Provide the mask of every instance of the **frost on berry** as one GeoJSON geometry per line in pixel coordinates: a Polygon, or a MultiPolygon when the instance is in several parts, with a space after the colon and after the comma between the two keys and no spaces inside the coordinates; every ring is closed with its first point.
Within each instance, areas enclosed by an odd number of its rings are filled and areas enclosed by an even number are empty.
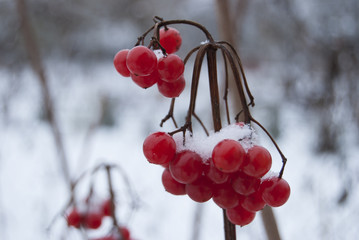
{"type": "Polygon", "coordinates": [[[175,156],[176,150],[176,144],[172,137],[168,134],[163,132],[157,132],[148,136],[145,140],[143,144],[143,151],[145,156],[150,163],[159,164],[167,164],[175,156]]]}

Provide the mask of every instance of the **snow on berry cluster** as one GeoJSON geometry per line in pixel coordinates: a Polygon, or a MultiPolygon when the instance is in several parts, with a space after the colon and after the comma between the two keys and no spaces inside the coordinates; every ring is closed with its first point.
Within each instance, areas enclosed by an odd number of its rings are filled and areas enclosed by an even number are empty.
{"type": "MultiPolygon", "coordinates": [[[[98,205],[91,203],[87,200],[81,208],[73,206],[69,209],[66,215],[67,224],[69,227],[73,227],[78,229],[82,228],[86,230],[95,230],[100,228],[105,218],[112,218],[112,203],[111,199],[107,199],[98,205]]],[[[117,228],[119,229],[114,229],[109,235],[102,237],[98,238],[94,238],[91,240],[131,240],[130,235],[130,231],[125,226],[121,226],[117,228]]]]}
{"type": "Polygon", "coordinates": [[[175,195],[187,195],[196,202],[205,202],[211,199],[220,207],[226,210],[228,219],[234,224],[242,226],[249,224],[255,218],[256,212],[264,208],[266,204],[273,207],[281,206],[288,200],[290,193],[289,184],[282,178],[268,174],[272,164],[272,159],[268,150],[256,143],[256,135],[250,126],[240,123],[224,127],[220,132],[213,133],[208,137],[198,137],[186,136],[184,140],[180,133],[173,136],[163,132],[157,132],[150,135],[145,139],[143,146],[144,155],[150,163],[161,165],[165,168],[162,175],[162,183],[166,191],[175,195]]]}
{"type": "Polygon", "coordinates": [[[181,94],[185,87],[185,80],[183,76],[184,68],[184,63],[180,57],[174,53],[179,49],[182,42],[181,36],[175,28],[162,28],[159,33],[161,46],[165,49],[166,53],[164,56],[160,50],[160,54],[156,54],[156,52],[144,46],[136,46],[130,50],[126,49],[121,50],[114,56],[114,65],[117,71],[124,77],[130,77],[138,85],[143,88],[148,88],[156,84],[160,93],[164,96],[170,98],[178,97],[181,94]]]}

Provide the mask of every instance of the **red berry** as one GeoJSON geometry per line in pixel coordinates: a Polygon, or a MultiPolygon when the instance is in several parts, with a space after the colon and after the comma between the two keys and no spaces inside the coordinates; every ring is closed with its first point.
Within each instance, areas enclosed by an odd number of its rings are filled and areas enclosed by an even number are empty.
{"type": "Polygon", "coordinates": [[[130,232],[128,228],[124,227],[119,227],[119,231],[122,237],[122,240],[130,240],[130,232]]]}
{"type": "Polygon", "coordinates": [[[82,217],[81,215],[76,208],[73,208],[69,214],[67,216],[67,220],[68,226],[72,226],[78,228],[79,228],[81,223],[82,217]]]}
{"type": "Polygon", "coordinates": [[[236,193],[233,189],[230,184],[226,183],[225,184],[215,185],[213,188],[213,201],[220,207],[225,209],[229,208],[233,208],[237,206],[243,199],[243,196],[240,195],[236,193]]]}
{"type": "Polygon", "coordinates": [[[261,191],[263,200],[270,206],[273,207],[278,207],[283,205],[288,199],[290,195],[290,187],[286,180],[276,177],[270,177],[272,178],[264,179],[262,183],[261,182],[260,191],[261,191]]]}
{"type": "Polygon", "coordinates": [[[229,139],[225,139],[218,143],[214,148],[212,152],[212,156],[213,162],[216,168],[222,171],[227,173],[236,172],[240,167],[243,161],[245,154],[245,152],[243,148],[239,142],[234,140],[229,139]]]}
{"type": "Polygon", "coordinates": [[[113,207],[111,199],[108,199],[103,202],[101,207],[103,215],[106,216],[112,216],[112,209],[113,207]]]}
{"type": "Polygon", "coordinates": [[[158,60],[157,66],[160,78],[165,81],[169,82],[173,82],[177,80],[183,74],[184,70],[184,64],[181,58],[178,56],[174,54],[170,54],[168,55],[163,57],[158,60]]]}
{"type": "Polygon", "coordinates": [[[126,64],[130,72],[136,75],[141,76],[145,76],[149,75],[155,70],[157,63],[157,58],[154,52],[148,48],[144,46],[136,46],[129,51],[126,60],[126,64]]]}
{"type": "Polygon", "coordinates": [[[202,203],[207,201],[211,199],[213,195],[212,188],[212,183],[207,177],[203,176],[202,176],[194,182],[186,185],[186,192],[189,197],[194,201],[202,203]]]}
{"type": "Polygon", "coordinates": [[[263,209],[266,204],[262,198],[262,193],[259,191],[257,191],[245,197],[242,203],[242,207],[247,210],[250,211],[255,212],[260,210],[263,209]]]}
{"type": "Polygon", "coordinates": [[[214,182],[214,183],[219,184],[225,183],[228,179],[229,178],[229,174],[227,173],[225,173],[217,169],[214,165],[212,158],[210,158],[209,160],[209,164],[206,169],[205,167],[204,173],[208,178],[214,182]]]}
{"type": "Polygon", "coordinates": [[[84,220],[85,221],[84,224],[85,227],[91,229],[96,229],[100,227],[102,223],[102,214],[101,214],[97,212],[88,212],[85,217],[84,220]]]}
{"type": "Polygon", "coordinates": [[[202,174],[203,170],[203,166],[202,159],[198,154],[192,151],[188,150],[185,150],[181,152],[176,154],[175,158],[171,161],[170,162],[170,166],[169,168],[172,175],[174,179],[181,183],[186,184],[191,183],[198,179],[202,174]]]}
{"type": "Polygon", "coordinates": [[[256,177],[259,178],[263,176],[270,170],[272,163],[271,155],[270,154],[268,150],[263,147],[259,146],[252,146],[248,151],[246,155],[246,157],[242,166],[243,170],[243,172],[250,176],[256,177]]]}
{"type": "Polygon", "coordinates": [[[252,177],[245,174],[241,172],[237,172],[232,178],[232,186],[234,190],[238,193],[246,196],[253,193],[258,190],[259,186],[260,186],[261,180],[258,178],[252,177]]]}
{"type": "Polygon", "coordinates": [[[174,140],[169,134],[162,132],[157,132],[148,136],[145,140],[143,144],[143,151],[145,156],[150,163],[159,164],[165,164],[169,162],[170,160],[174,158],[176,151],[176,144],[174,140]]]}
{"type": "Polygon", "coordinates": [[[121,75],[125,77],[129,77],[130,76],[130,72],[127,67],[126,63],[126,59],[129,51],[128,49],[123,49],[125,50],[121,50],[115,55],[114,60],[114,65],[116,69],[121,75]]]}
{"type": "Polygon", "coordinates": [[[186,185],[181,183],[180,183],[173,178],[168,168],[163,171],[162,178],[162,183],[166,191],[174,195],[185,195],[186,193],[186,185]]]}
{"type": "Polygon", "coordinates": [[[179,96],[183,91],[186,85],[185,80],[183,76],[181,76],[177,81],[173,82],[168,82],[161,80],[159,80],[157,84],[159,92],[164,96],[170,98],[174,98],[179,96]]]}
{"type": "Polygon", "coordinates": [[[181,45],[182,41],[182,39],[178,30],[174,28],[168,27],[167,28],[161,28],[159,33],[160,37],[160,43],[165,49],[167,54],[170,54],[175,52],[178,51],[181,45]]]}
{"type": "Polygon", "coordinates": [[[152,86],[160,80],[159,75],[157,70],[155,69],[150,75],[146,76],[140,76],[133,74],[130,75],[132,80],[139,86],[146,89],[152,86]]]}
{"type": "Polygon", "coordinates": [[[246,225],[250,223],[254,220],[256,213],[245,210],[241,205],[237,205],[236,207],[229,209],[226,210],[227,218],[228,216],[229,221],[236,225],[242,226],[246,225]]]}

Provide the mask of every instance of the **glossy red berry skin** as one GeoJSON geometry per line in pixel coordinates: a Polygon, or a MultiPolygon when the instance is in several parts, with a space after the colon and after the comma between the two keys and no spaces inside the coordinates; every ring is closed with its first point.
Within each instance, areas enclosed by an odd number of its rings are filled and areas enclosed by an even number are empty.
{"type": "Polygon", "coordinates": [[[125,77],[129,77],[130,76],[130,72],[127,67],[126,63],[126,59],[129,51],[129,49],[122,49],[124,50],[120,50],[115,56],[113,61],[114,63],[115,68],[121,75],[125,77]]]}
{"type": "Polygon", "coordinates": [[[271,155],[270,154],[268,150],[261,146],[252,146],[248,151],[246,155],[246,157],[242,166],[243,172],[250,176],[254,177],[259,178],[263,176],[270,170],[272,163],[271,155]]]}
{"type": "Polygon", "coordinates": [[[248,196],[246,196],[242,202],[242,207],[247,210],[250,211],[255,212],[263,209],[266,204],[262,198],[262,194],[260,191],[256,191],[248,196]]]}
{"type": "Polygon", "coordinates": [[[181,45],[182,41],[182,39],[178,30],[174,28],[169,27],[165,28],[161,28],[159,33],[160,37],[160,42],[161,46],[165,48],[167,54],[170,54],[175,52],[178,51],[181,45]]]}
{"type": "Polygon", "coordinates": [[[139,76],[134,74],[130,74],[132,80],[140,87],[145,89],[150,87],[157,83],[160,80],[159,75],[157,69],[155,69],[150,75],[146,76],[139,76]]]}
{"type": "Polygon", "coordinates": [[[169,98],[173,98],[177,97],[182,93],[184,89],[186,84],[185,80],[183,76],[181,76],[177,81],[173,82],[168,82],[161,80],[159,80],[157,84],[159,92],[164,96],[169,98]]]}
{"type": "Polygon", "coordinates": [[[145,156],[150,163],[157,164],[166,164],[170,162],[174,157],[176,153],[176,144],[174,140],[169,134],[162,132],[157,132],[148,136],[145,140],[143,144],[143,151],[145,156]]]}
{"type": "Polygon", "coordinates": [[[72,209],[70,213],[67,216],[67,222],[68,226],[72,226],[76,228],[79,228],[81,224],[82,218],[82,217],[79,211],[75,208],[73,209],[72,209]]]}
{"type": "Polygon", "coordinates": [[[226,213],[229,221],[236,225],[243,226],[247,225],[253,221],[255,217],[256,214],[257,213],[248,211],[241,206],[242,205],[237,205],[236,207],[229,209],[226,210],[226,213]]]}
{"type": "Polygon", "coordinates": [[[290,195],[290,187],[287,181],[282,178],[274,177],[270,177],[272,178],[264,179],[262,182],[260,188],[260,192],[261,190],[263,200],[270,206],[273,207],[277,207],[281,206],[286,203],[290,195]]]}
{"type": "Polygon", "coordinates": [[[232,208],[236,207],[243,199],[244,197],[236,193],[228,182],[223,184],[213,186],[213,201],[220,207],[225,209],[232,208]]]}
{"type": "Polygon", "coordinates": [[[159,59],[157,65],[158,71],[160,78],[164,81],[171,82],[175,82],[183,74],[184,70],[184,64],[181,58],[178,56],[174,54],[170,54],[168,55],[163,57],[159,59]]]}
{"type": "Polygon", "coordinates": [[[241,172],[237,172],[239,173],[235,173],[232,177],[232,186],[234,190],[238,193],[246,196],[251,194],[258,190],[260,186],[261,182],[262,181],[258,178],[254,178],[256,177],[249,176],[241,172]]]}
{"type": "Polygon", "coordinates": [[[139,76],[147,76],[151,74],[155,69],[157,64],[157,58],[154,52],[148,48],[144,46],[136,46],[129,51],[126,59],[126,63],[127,67],[131,73],[132,73],[139,76]]]}
{"type": "Polygon", "coordinates": [[[217,169],[214,165],[212,158],[210,160],[209,158],[209,163],[206,168],[205,167],[204,173],[210,180],[217,184],[221,184],[227,182],[227,179],[228,181],[230,175],[227,173],[225,173],[217,169]]]}
{"type": "Polygon", "coordinates": [[[201,203],[205,202],[211,199],[213,195],[212,187],[212,183],[207,177],[203,176],[202,176],[192,183],[186,185],[186,192],[189,197],[194,201],[201,203]]]}
{"type": "Polygon", "coordinates": [[[203,170],[203,166],[202,159],[198,154],[192,151],[188,150],[184,150],[184,151],[177,153],[175,157],[170,163],[169,168],[172,175],[174,179],[181,183],[186,184],[192,183],[193,182],[199,178],[202,174],[203,170]]]}
{"type": "Polygon", "coordinates": [[[234,140],[229,139],[225,139],[218,143],[214,148],[212,152],[212,159],[214,164],[216,168],[223,172],[228,173],[230,173],[238,171],[243,161],[245,156],[245,152],[243,148],[239,142],[234,140]]]}
{"type": "Polygon", "coordinates": [[[180,183],[173,178],[168,168],[163,171],[162,178],[162,183],[166,191],[174,195],[185,195],[186,193],[186,185],[181,183],[180,183]]]}
{"type": "Polygon", "coordinates": [[[84,226],[87,228],[92,229],[96,229],[100,227],[102,223],[102,214],[98,212],[88,212],[85,217],[84,220],[84,226]]]}

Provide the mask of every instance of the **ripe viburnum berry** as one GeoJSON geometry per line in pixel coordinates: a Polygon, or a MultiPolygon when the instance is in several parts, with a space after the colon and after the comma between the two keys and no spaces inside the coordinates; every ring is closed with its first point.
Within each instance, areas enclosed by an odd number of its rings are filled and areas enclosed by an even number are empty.
{"type": "Polygon", "coordinates": [[[161,28],[159,32],[160,38],[160,43],[165,49],[167,54],[170,54],[175,52],[178,51],[181,45],[182,41],[182,39],[178,30],[174,28],[168,27],[166,28],[161,28]]]}
{"type": "Polygon", "coordinates": [[[130,72],[127,67],[126,63],[126,59],[129,51],[129,49],[125,49],[121,50],[115,55],[114,60],[114,65],[116,69],[121,75],[125,77],[129,77],[130,76],[130,72]]]}
{"type": "Polygon", "coordinates": [[[158,60],[157,66],[160,78],[165,81],[169,82],[173,82],[177,80],[183,74],[184,70],[184,64],[181,58],[178,56],[174,54],[170,54],[168,55],[163,57],[158,60]]]}
{"type": "Polygon", "coordinates": [[[104,201],[101,206],[101,209],[104,216],[112,216],[112,209],[113,207],[111,199],[108,199],[104,201]]]}
{"type": "Polygon", "coordinates": [[[261,184],[260,189],[262,196],[263,200],[270,206],[273,207],[277,207],[281,206],[285,203],[286,203],[290,195],[290,187],[286,180],[282,178],[274,177],[269,177],[271,178],[264,179],[261,184]]]}
{"type": "Polygon", "coordinates": [[[129,51],[126,60],[126,64],[130,72],[136,75],[141,76],[146,76],[151,74],[155,69],[157,65],[157,58],[154,52],[148,48],[144,46],[136,46],[129,51]]]}
{"type": "Polygon", "coordinates": [[[242,202],[242,207],[247,210],[250,211],[255,212],[260,210],[263,209],[266,204],[262,198],[262,194],[260,191],[256,191],[248,196],[246,196],[242,202]]]}
{"type": "Polygon", "coordinates": [[[100,227],[102,223],[102,214],[101,214],[98,212],[88,212],[85,217],[84,220],[84,226],[87,228],[92,229],[96,229],[100,227]]]}
{"type": "Polygon", "coordinates": [[[180,183],[173,178],[168,168],[163,171],[162,178],[162,183],[166,191],[174,195],[185,195],[186,193],[186,185],[181,183],[180,183]]]}
{"type": "Polygon", "coordinates": [[[121,226],[123,227],[119,227],[119,231],[121,235],[123,240],[130,240],[130,232],[128,228],[121,226]]]}
{"type": "Polygon", "coordinates": [[[157,83],[160,80],[159,75],[157,69],[155,69],[150,75],[146,76],[140,76],[133,74],[131,74],[131,79],[139,86],[145,89],[150,87],[157,83]]]}
{"type": "Polygon", "coordinates": [[[183,76],[182,76],[174,82],[168,82],[161,80],[159,80],[157,84],[159,92],[164,96],[170,98],[174,98],[179,96],[183,91],[186,85],[185,80],[183,76]]]}
{"type": "Polygon", "coordinates": [[[253,221],[255,217],[256,213],[245,210],[240,204],[235,207],[230,209],[227,209],[226,212],[227,216],[229,220],[229,221],[236,225],[242,226],[247,225],[253,221]]]}
{"type": "Polygon", "coordinates": [[[203,176],[201,176],[196,180],[192,183],[186,185],[186,192],[189,197],[193,200],[201,203],[205,202],[211,199],[213,195],[212,187],[212,183],[207,177],[203,176]]]}
{"type": "Polygon", "coordinates": [[[259,178],[263,176],[270,170],[272,163],[271,155],[267,149],[261,146],[252,146],[248,151],[245,158],[244,162],[242,166],[243,170],[243,172],[250,176],[256,177],[259,178]]]}
{"type": "Polygon", "coordinates": [[[78,210],[75,208],[73,208],[69,214],[67,216],[67,222],[68,226],[72,226],[78,228],[79,228],[82,220],[82,217],[78,210]]]}
{"type": "Polygon", "coordinates": [[[234,140],[229,139],[225,139],[218,143],[214,148],[212,152],[212,159],[215,166],[217,168],[223,172],[229,173],[234,172],[236,172],[240,167],[242,163],[245,156],[245,151],[239,142],[234,140]]]}
{"type": "Polygon", "coordinates": [[[213,190],[213,201],[220,207],[225,209],[229,208],[233,208],[237,206],[243,199],[244,197],[234,191],[232,187],[229,183],[223,183],[225,184],[214,185],[213,190]]]}
{"type": "Polygon", "coordinates": [[[237,172],[232,178],[232,186],[234,190],[238,193],[246,196],[253,193],[259,189],[261,181],[259,178],[252,177],[247,175],[242,172],[237,172]]]}
{"type": "Polygon", "coordinates": [[[159,164],[165,164],[169,162],[170,160],[174,158],[176,151],[176,144],[174,140],[169,134],[162,132],[157,132],[148,136],[145,140],[143,144],[143,151],[145,156],[150,163],[159,164]]]}
{"type": "Polygon", "coordinates": [[[184,150],[184,151],[177,153],[174,159],[170,161],[169,169],[174,179],[181,183],[186,184],[191,183],[198,179],[202,174],[203,170],[203,166],[202,159],[198,154],[192,151],[188,150],[184,150]]]}
{"type": "Polygon", "coordinates": [[[207,165],[204,171],[204,174],[212,181],[217,184],[221,184],[226,182],[228,180],[229,176],[229,174],[227,173],[225,173],[219,170],[214,166],[212,158],[208,160],[209,164],[210,165],[207,165]]]}

